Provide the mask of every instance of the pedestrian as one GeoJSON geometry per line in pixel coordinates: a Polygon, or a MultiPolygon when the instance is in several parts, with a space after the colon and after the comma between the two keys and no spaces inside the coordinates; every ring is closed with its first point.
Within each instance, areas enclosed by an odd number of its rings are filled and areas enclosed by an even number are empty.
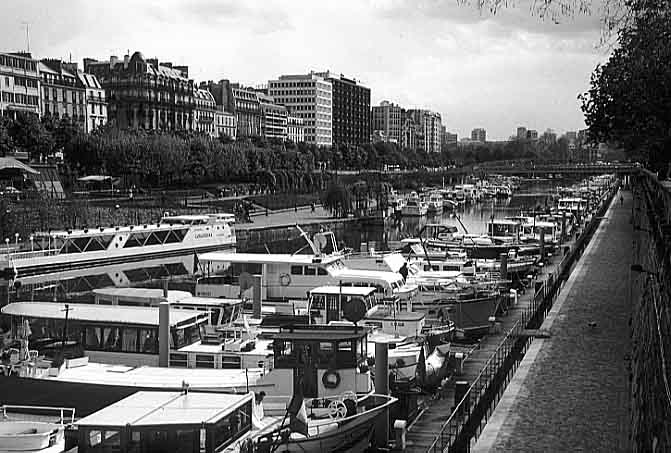
{"type": "Polygon", "coordinates": [[[621,207],[623,204],[623,197],[621,194],[620,197],[621,207]]]}
{"type": "Polygon", "coordinates": [[[311,212],[314,213],[315,213],[315,204],[313,201],[311,204],[311,212]]]}

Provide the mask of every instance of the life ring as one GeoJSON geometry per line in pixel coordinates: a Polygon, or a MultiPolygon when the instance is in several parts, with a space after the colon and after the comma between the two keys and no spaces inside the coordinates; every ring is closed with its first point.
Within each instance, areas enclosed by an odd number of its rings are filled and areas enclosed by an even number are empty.
{"type": "Polygon", "coordinates": [[[330,389],[334,389],[338,387],[341,381],[340,375],[334,370],[330,370],[323,373],[322,382],[325,388],[330,389]]]}
{"type": "Polygon", "coordinates": [[[279,278],[280,284],[282,286],[289,286],[291,283],[291,277],[289,274],[285,273],[281,274],[280,274],[279,278]]]}

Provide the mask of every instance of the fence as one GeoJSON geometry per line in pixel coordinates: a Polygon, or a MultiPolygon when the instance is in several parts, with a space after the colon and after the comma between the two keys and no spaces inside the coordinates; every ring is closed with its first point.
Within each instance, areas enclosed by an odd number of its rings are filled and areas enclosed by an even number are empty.
{"type": "Polygon", "coordinates": [[[569,254],[565,255],[556,270],[548,274],[546,279],[536,290],[534,296],[517,321],[499,344],[495,351],[454,409],[451,415],[444,424],[428,450],[430,453],[443,452],[470,452],[471,439],[478,437],[484,425],[496,406],[528,348],[532,340],[531,336],[524,334],[524,329],[538,329],[557,298],[562,287],[593,236],[603,216],[617,191],[617,186],[606,193],[602,198],[596,213],[585,226],[569,254]]]}

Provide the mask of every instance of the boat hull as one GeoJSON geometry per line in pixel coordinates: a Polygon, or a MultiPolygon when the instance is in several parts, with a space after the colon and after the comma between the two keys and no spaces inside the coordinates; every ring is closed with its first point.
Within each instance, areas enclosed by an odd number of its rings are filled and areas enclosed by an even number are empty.
{"type": "Polygon", "coordinates": [[[461,300],[449,299],[443,294],[438,293],[432,294],[428,294],[424,293],[418,302],[413,303],[413,310],[424,310],[446,321],[448,320],[454,322],[456,328],[469,336],[478,336],[487,333],[490,325],[490,317],[496,314],[500,301],[500,296],[496,295],[477,299],[461,300]]]}

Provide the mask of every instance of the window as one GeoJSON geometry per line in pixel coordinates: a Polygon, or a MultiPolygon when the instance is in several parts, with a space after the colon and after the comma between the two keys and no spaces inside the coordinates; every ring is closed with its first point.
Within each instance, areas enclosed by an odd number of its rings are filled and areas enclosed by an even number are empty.
{"type": "Polygon", "coordinates": [[[294,275],[303,275],[303,267],[301,266],[291,266],[291,274],[294,275]]]}
{"type": "Polygon", "coordinates": [[[172,367],[187,368],[187,364],[188,362],[186,353],[170,353],[169,359],[169,363],[170,367],[172,367]]]}
{"type": "Polygon", "coordinates": [[[214,355],[204,354],[196,354],[196,368],[215,368],[214,355]]]}
{"type": "Polygon", "coordinates": [[[306,266],[304,272],[305,270],[304,275],[316,275],[316,268],[308,266],[306,266]]]}

